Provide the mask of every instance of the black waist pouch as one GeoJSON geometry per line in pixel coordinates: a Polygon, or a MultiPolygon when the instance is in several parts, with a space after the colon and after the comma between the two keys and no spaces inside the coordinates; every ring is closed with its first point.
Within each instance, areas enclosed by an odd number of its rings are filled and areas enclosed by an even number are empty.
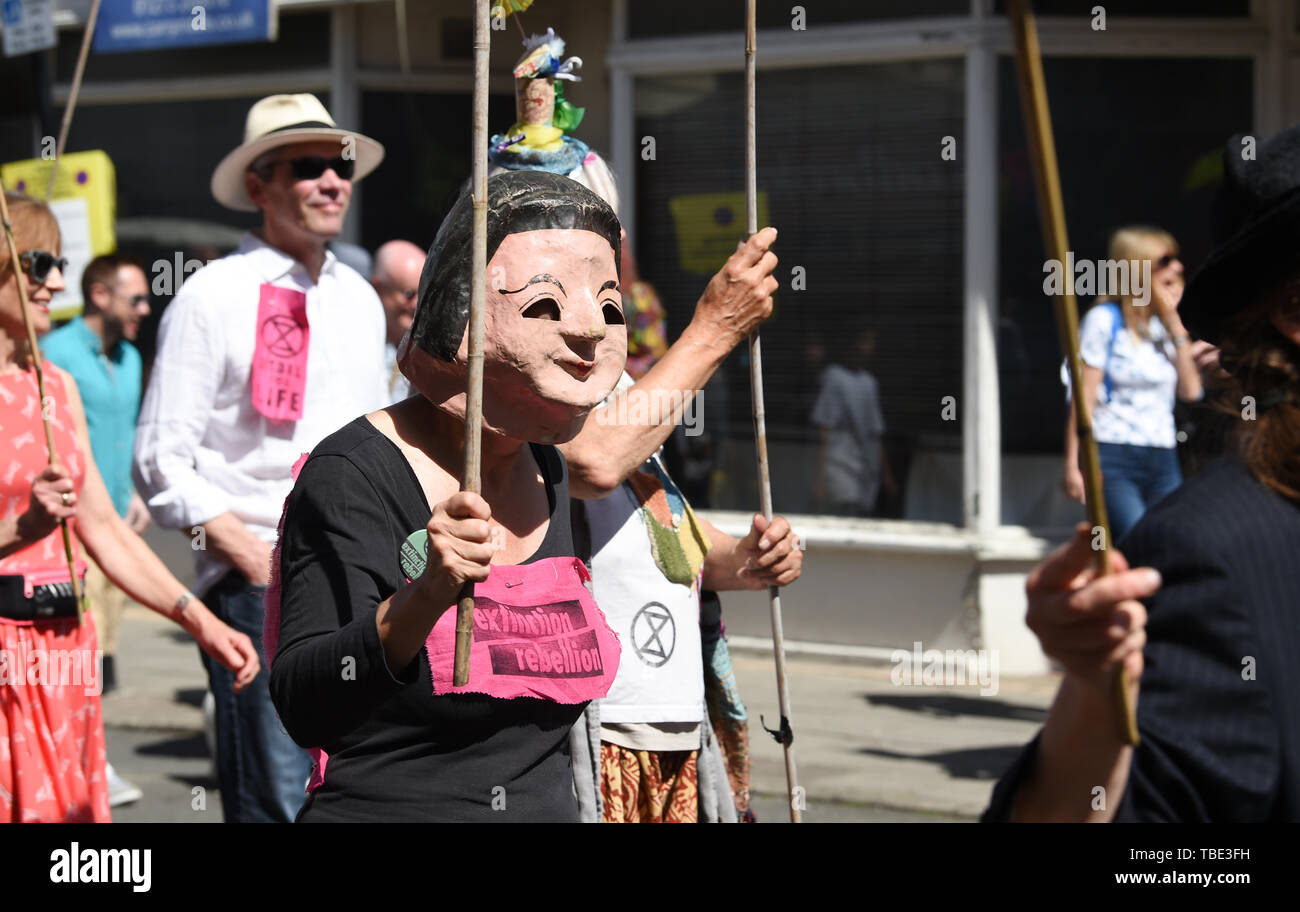
{"type": "Polygon", "coordinates": [[[78,606],[71,580],[28,587],[25,578],[20,575],[0,576],[0,617],[24,621],[36,621],[79,617],[78,606]]]}

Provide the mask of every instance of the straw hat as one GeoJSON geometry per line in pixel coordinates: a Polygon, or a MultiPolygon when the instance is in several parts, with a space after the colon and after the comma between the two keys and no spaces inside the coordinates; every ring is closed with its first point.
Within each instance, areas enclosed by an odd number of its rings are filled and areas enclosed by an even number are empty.
{"type": "Polygon", "coordinates": [[[244,175],[251,164],[264,153],[279,146],[314,141],[338,141],[342,150],[342,140],[349,137],[355,140],[355,171],[352,181],[358,181],[374,170],[382,161],[385,153],[382,144],[357,132],[339,129],[322,103],[312,94],[281,94],[261,99],[249,109],[243,143],[225,156],[214,170],[211,181],[211,190],[217,201],[228,208],[240,211],[258,211],[245,189],[244,175]]]}

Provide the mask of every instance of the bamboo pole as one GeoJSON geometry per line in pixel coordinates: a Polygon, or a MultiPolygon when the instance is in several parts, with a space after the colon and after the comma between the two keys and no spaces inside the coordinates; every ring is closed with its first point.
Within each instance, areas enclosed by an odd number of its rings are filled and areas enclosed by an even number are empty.
{"type": "MultiPolygon", "coordinates": [[[[1016,50],[1016,65],[1027,135],[1030,143],[1045,247],[1048,256],[1063,264],[1067,260],[1068,243],[1058,167],[1035,22],[1026,0],[1011,0],[1009,11],[1016,50]]],[[[1073,291],[1073,276],[1067,276],[1065,293],[1055,297],[1055,314],[1060,345],[1068,360],[1075,420],[1085,486],[1088,519],[1093,528],[1101,530],[1100,547],[1094,546],[1093,564],[1096,577],[1106,576],[1110,571],[1108,554],[1111,544],[1097,446],[1092,430],[1090,408],[1083,394],[1082,365],[1079,350],[1078,310],[1073,291]]],[[[1129,745],[1138,745],[1139,737],[1126,669],[1120,664],[1115,673],[1116,700],[1123,719],[1122,736],[1129,745]]]]}
{"type": "MultiPolygon", "coordinates": [[[[10,258],[12,274],[17,288],[32,361],[35,370],[49,465],[56,464],[57,456],[51,425],[45,405],[46,395],[42,358],[40,354],[19,258],[19,254],[13,233],[3,183],[0,181],[0,214],[10,258]]],[[[66,519],[60,519],[60,525],[65,555],[69,567],[73,594],[82,613],[86,612],[85,595],[77,576],[71,542],[70,532],[66,519]]]]}
{"type": "Polygon", "coordinates": [[[81,46],[67,103],[64,110],[54,159],[49,176],[45,196],[47,202],[52,196],[59,163],[64,153],[72,119],[76,106],[87,59],[91,44],[100,6],[100,0],[92,0],[91,10],[88,15],[81,46]]]}
{"type": "Polygon", "coordinates": [[[395,11],[397,38],[397,44],[400,72],[404,75],[409,75],[411,69],[405,0],[395,0],[395,11]]]}
{"type": "MultiPolygon", "coordinates": [[[[474,30],[474,74],[472,149],[472,186],[473,212],[472,235],[472,283],[469,322],[466,422],[465,462],[462,491],[480,493],[482,406],[487,217],[486,208],[490,34],[489,0],[476,0],[474,30]]],[[[472,583],[466,583],[458,598],[453,684],[460,687],[468,683],[470,650],[472,643],[474,604],[472,583]]]]}
{"type": "MultiPolygon", "coordinates": [[[[772,732],[774,738],[783,745],[791,823],[802,823],[803,794],[799,789],[795,758],[792,745],[793,733],[790,723],[790,701],[786,670],[779,587],[770,586],[769,596],[780,718],[779,730],[772,732]]],[[[746,192],[747,236],[752,237],[757,231],[756,146],[756,21],[755,0],[746,0],[745,78],[746,82],[746,192]]],[[[752,404],[762,513],[770,524],[773,516],[769,465],[765,426],[765,412],[762,373],[760,336],[757,328],[749,340],[752,404]]]]}

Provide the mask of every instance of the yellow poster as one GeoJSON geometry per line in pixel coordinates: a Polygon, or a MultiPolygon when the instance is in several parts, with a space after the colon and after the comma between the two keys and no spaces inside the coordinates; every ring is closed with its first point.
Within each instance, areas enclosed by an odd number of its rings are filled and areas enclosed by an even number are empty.
{"type": "MultiPolygon", "coordinates": [[[[64,275],[67,290],[55,295],[50,316],[57,320],[66,319],[81,313],[82,308],[80,281],[82,270],[96,256],[116,250],[115,227],[115,172],[110,157],[101,150],[63,154],[59,164],[54,190],[49,202],[59,224],[62,237],[62,254],[70,263],[64,275]]],[[[53,161],[37,158],[0,165],[0,176],[6,188],[44,199],[53,161]]]]}
{"type": "MultiPolygon", "coordinates": [[[[712,276],[736,250],[736,245],[746,237],[746,200],[743,192],[680,195],[669,199],[669,207],[675,223],[680,261],[683,269],[703,275],[712,276]]],[[[760,229],[768,224],[768,199],[765,191],[757,193],[757,221],[760,229]]]]}

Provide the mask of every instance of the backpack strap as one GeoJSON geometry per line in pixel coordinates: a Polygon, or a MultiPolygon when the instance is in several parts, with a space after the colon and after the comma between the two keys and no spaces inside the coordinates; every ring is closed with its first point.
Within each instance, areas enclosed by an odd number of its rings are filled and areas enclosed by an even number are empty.
{"type": "Polygon", "coordinates": [[[1106,367],[1103,378],[1103,385],[1107,402],[1112,401],[1113,387],[1109,366],[1116,338],[1124,324],[1122,310],[1117,302],[1109,300],[1101,303],[1112,315],[1112,326],[1107,349],[1106,367]]]}

